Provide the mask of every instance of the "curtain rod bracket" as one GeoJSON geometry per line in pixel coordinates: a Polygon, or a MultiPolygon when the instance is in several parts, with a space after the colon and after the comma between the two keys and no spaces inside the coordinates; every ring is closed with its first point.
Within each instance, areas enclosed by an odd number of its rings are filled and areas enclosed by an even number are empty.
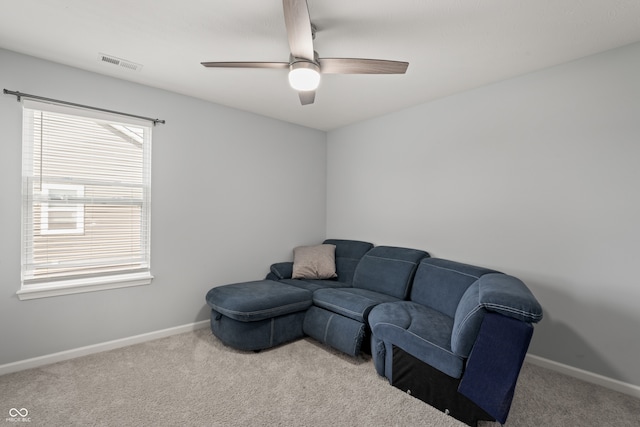
{"type": "Polygon", "coordinates": [[[6,94],[15,95],[16,97],[17,102],[21,102],[22,94],[18,91],[12,93],[12,92],[6,89],[3,90],[4,94],[6,94]]]}

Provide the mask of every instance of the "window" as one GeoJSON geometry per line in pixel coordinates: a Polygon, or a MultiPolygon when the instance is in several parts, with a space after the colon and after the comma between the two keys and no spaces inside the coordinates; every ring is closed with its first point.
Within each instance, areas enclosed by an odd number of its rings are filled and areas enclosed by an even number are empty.
{"type": "Polygon", "coordinates": [[[20,299],[26,299],[151,283],[149,229],[150,221],[150,183],[151,123],[126,117],[28,100],[23,100],[23,172],[22,285],[18,295],[20,299]]]}

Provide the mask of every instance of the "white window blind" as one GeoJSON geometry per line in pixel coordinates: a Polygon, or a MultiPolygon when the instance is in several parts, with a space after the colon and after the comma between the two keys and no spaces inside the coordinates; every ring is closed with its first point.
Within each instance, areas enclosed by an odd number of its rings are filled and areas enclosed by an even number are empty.
{"type": "Polygon", "coordinates": [[[44,296],[150,283],[150,232],[151,128],[150,123],[120,116],[28,100],[23,100],[23,214],[22,237],[22,287],[19,296],[29,298],[28,294],[44,292],[44,296]]]}

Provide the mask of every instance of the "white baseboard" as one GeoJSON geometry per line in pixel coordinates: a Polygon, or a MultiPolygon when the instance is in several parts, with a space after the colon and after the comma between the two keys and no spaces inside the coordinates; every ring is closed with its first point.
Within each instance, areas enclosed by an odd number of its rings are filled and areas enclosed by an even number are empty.
{"type": "Polygon", "coordinates": [[[189,324],[134,336],[83,347],[19,361],[2,365],[0,365],[0,375],[7,374],[72,359],[83,356],[128,346],[166,337],[195,330],[209,326],[209,320],[205,320],[189,324]]]}
{"type": "Polygon", "coordinates": [[[558,372],[587,382],[591,383],[638,398],[640,398],[640,386],[635,385],[617,380],[587,371],[557,362],[538,356],[527,354],[526,361],[532,364],[558,372]]]}

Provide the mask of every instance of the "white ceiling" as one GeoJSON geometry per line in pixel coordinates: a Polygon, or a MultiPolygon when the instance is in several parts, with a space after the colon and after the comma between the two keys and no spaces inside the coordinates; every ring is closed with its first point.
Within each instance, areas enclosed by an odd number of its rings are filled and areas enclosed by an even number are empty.
{"type": "Polygon", "coordinates": [[[285,70],[255,69],[211,69],[199,65],[203,61],[288,61],[289,52],[281,0],[0,0],[0,47],[80,68],[208,100],[213,102],[318,129],[328,130],[494,82],[634,42],[640,41],[640,0],[308,0],[311,19],[318,29],[314,45],[321,57],[358,57],[406,61],[410,64],[406,75],[324,75],[314,105],[301,106],[297,94],[289,87],[285,70]],[[99,52],[144,65],[140,71],[133,71],[98,61],[99,52]]]}

